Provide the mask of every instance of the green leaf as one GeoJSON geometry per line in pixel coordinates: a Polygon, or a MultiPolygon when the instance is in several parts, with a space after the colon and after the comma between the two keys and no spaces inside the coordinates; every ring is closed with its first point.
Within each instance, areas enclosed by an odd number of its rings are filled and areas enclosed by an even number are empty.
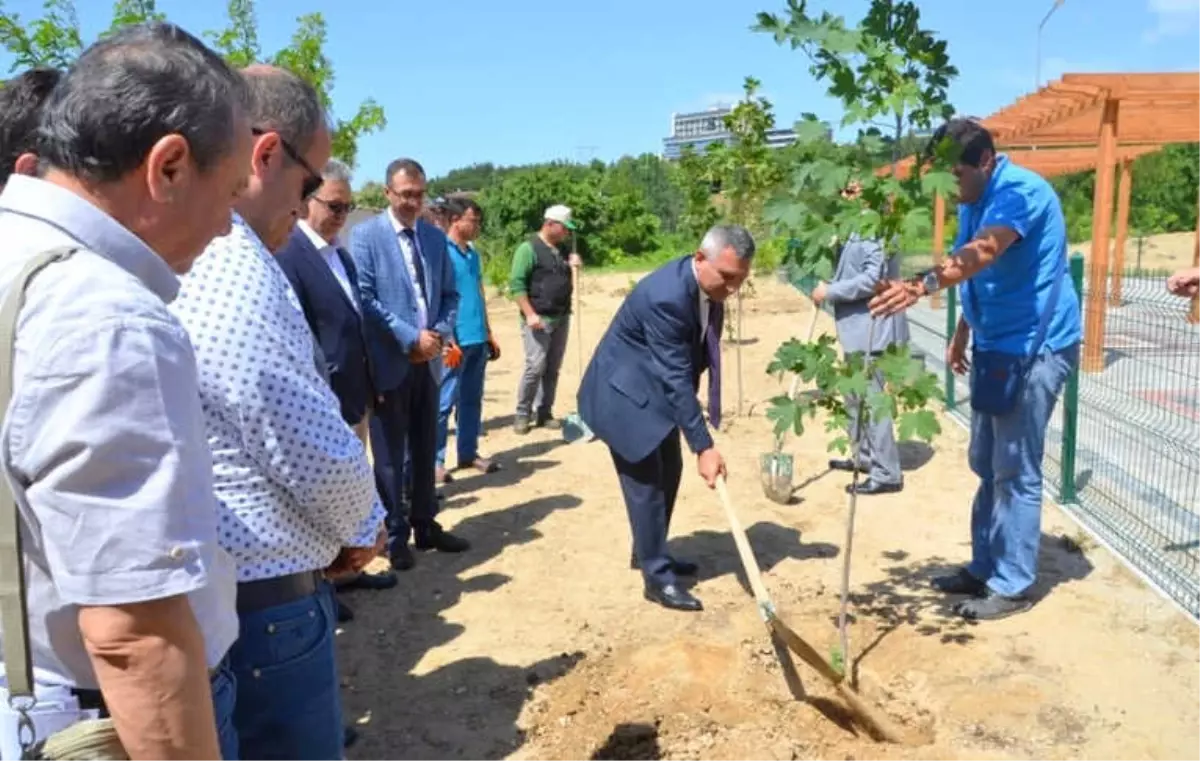
{"type": "Polygon", "coordinates": [[[918,439],[928,442],[932,441],[935,436],[941,432],[940,424],[935,413],[930,410],[922,409],[900,413],[897,423],[897,434],[900,440],[911,440],[918,439]]]}

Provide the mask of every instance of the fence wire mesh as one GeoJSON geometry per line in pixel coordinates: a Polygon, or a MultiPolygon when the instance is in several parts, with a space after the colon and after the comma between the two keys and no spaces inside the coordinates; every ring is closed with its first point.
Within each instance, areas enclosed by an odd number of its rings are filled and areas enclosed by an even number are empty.
{"type": "MultiPolygon", "coordinates": [[[[1106,284],[1107,297],[1103,346],[1082,346],[1082,355],[1096,358],[1096,368],[1076,374],[1076,400],[1069,389],[1057,406],[1046,440],[1045,491],[1126,561],[1194,617],[1200,618],[1200,328],[1188,321],[1189,301],[1167,293],[1166,275],[1133,269],[1121,277],[1117,299],[1112,278],[1106,284]]],[[[908,312],[912,349],[924,356],[927,367],[944,378],[948,412],[967,424],[971,414],[967,380],[947,373],[944,358],[950,329],[957,317],[957,300],[944,293],[940,308],[933,308],[927,298],[908,312]]],[[[1085,316],[1090,293],[1079,257],[1072,265],[1085,316]]],[[[811,293],[816,281],[789,271],[783,276],[805,294],[811,293]]],[[[918,268],[906,261],[906,271],[918,268]]]]}

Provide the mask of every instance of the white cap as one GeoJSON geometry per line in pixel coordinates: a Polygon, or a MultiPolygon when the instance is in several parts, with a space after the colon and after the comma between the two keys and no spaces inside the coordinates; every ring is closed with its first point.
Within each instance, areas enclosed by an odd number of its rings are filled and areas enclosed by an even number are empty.
{"type": "Polygon", "coordinates": [[[575,230],[577,226],[572,217],[572,210],[564,205],[558,204],[547,208],[544,214],[544,219],[560,223],[565,226],[568,230],[575,230]]]}

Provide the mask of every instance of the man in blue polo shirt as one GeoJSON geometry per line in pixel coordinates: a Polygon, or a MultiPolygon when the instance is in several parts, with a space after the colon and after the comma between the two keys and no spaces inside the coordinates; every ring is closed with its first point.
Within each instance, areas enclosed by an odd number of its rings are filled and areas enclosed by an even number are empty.
{"type": "Polygon", "coordinates": [[[960,375],[970,368],[973,410],[969,462],[980,481],[971,513],[972,560],[956,574],[935,579],[933,584],[945,593],[971,595],[955,609],[968,619],[996,619],[1024,611],[1033,605],[1028,594],[1036,579],[1041,517],[1044,442],[1048,423],[1066,379],[1077,364],[1082,331],[1079,303],[1068,277],[1066,228],[1058,196],[1045,179],[996,153],[991,133],[974,121],[955,118],[935,132],[930,146],[948,145],[957,155],[954,168],[959,190],[959,231],[954,253],[939,266],[910,280],[882,283],[870,305],[874,315],[897,313],[936,290],[961,284],[963,315],[947,350],[947,363],[960,375]],[[966,350],[973,337],[970,362],[966,350]]]}
{"type": "Polygon", "coordinates": [[[437,439],[437,482],[444,483],[451,479],[444,465],[450,413],[456,408],[457,468],[471,468],[483,473],[491,473],[498,469],[497,464],[479,454],[478,443],[481,430],[485,370],[488,362],[499,357],[500,351],[491,334],[483,292],[480,256],[471,242],[479,235],[482,218],[480,208],[472,199],[454,196],[444,201],[449,260],[453,266],[459,298],[454,340],[444,351],[445,370],[441,386],[437,439]]]}

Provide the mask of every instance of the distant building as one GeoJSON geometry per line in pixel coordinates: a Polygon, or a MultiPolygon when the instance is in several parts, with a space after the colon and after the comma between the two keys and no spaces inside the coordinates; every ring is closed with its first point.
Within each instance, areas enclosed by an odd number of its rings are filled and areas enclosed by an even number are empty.
{"type": "MultiPolygon", "coordinates": [[[[733,137],[724,124],[724,118],[733,110],[729,107],[715,107],[705,111],[679,114],[672,114],[671,135],[664,139],[663,159],[678,159],[685,145],[691,145],[697,153],[701,153],[712,143],[728,143],[733,137]]],[[[794,130],[790,128],[778,128],[769,131],[767,135],[768,145],[774,149],[792,144],[797,139],[794,130]]]]}

